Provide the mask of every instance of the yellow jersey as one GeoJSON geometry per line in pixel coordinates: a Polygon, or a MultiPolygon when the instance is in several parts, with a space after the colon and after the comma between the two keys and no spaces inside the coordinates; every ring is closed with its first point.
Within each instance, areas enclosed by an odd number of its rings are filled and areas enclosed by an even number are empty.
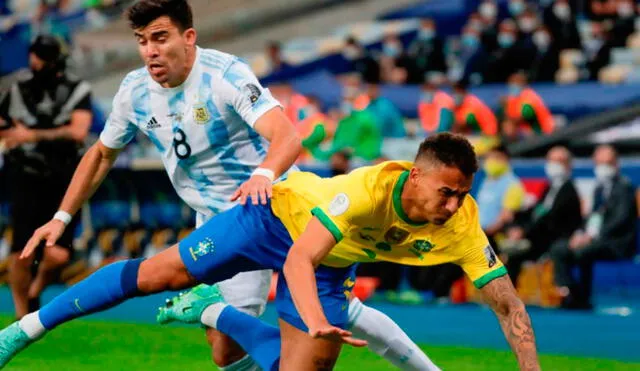
{"type": "Polygon", "coordinates": [[[329,178],[321,178],[312,173],[292,172],[286,180],[273,186],[272,210],[285,226],[294,241],[300,236],[313,216],[317,217],[336,239],[337,243],[321,263],[333,267],[345,267],[357,262],[372,262],[385,261],[408,265],[425,266],[454,263],[462,267],[476,287],[480,288],[495,278],[505,275],[507,271],[494,252],[480,226],[477,205],[472,196],[467,196],[459,210],[443,225],[411,222],[401,206],[401,194],[413,163],[392,161],[373,166],[359,168],[346,175],[329,178]]]}

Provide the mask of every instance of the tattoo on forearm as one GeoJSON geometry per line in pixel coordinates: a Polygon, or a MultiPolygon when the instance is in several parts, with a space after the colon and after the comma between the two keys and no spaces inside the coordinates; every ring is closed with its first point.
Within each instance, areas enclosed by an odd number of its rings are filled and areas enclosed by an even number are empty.
{"type": "Polygon", "coordinates": [[[509,279],[507,276],[496,279],[483,288],[483,293],[489,304],[494,310],[499,320],[500,324],[507,339],[517,357],[521,370],[538,370],[539,366],[535,342],[535,338],[530,319],[523,304],[518,297],[509,279]]]}

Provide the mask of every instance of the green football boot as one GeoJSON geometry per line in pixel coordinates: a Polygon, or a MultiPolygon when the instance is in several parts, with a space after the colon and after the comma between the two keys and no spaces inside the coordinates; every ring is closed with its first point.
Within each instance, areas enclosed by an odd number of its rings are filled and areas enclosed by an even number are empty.
{"type": "Polygon", "coordinates": [[[225,303],[222,295],[217,285],[208,286],[210,285],[201,284],[193,288],[187,292],[181,293],[171,299],[167,299],[165,306],[159,308],[157,319],[157,323],[164,324],[176,321],[186,323],[200,323],[200,319],[203,311],[209,306],[216,303],[225,303]]]}
{"type": "Polygon", "coordinates": [[[15,322],[1,331],[0,332],[0,370],[18,353],[27,347],[34,340],[29,338],[25,332],[20,328],[18,322],[15,322]]]}

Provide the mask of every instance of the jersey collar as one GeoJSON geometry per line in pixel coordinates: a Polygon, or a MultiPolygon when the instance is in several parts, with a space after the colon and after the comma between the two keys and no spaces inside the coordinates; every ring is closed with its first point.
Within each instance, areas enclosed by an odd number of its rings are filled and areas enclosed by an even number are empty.
{"type": "Polygon", "coordinates": [[[427,222],[416,222],[411,220],[405,212],[402,206],[401,197],[404,186],[409,176],[410,171],[403,171],[398,178],[394,187],[392,196],[394,209],[399,218],[406,223],[412,226],[423,226],[427,224],[427,222]]]}

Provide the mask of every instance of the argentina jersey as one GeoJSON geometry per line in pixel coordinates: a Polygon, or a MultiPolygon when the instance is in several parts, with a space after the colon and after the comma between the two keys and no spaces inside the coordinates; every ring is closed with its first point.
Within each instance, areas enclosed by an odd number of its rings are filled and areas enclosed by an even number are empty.
{"type": "Polygon", "coordinates": [[[144,132],[162,155],[162,160],[173,185],[180,197],[204,218],[230,208],[229,198],[236,189],[251,176],[252,171],[261,164],[267,152],[268,142],[253,129],[254,124],[264,113],[280,105],[267,89],[263,88],[247,64],[237,57],[215,50],[198,48],[194,65],[186,81],[180,86],[173,88],[164,88],[152,80],[145,67],[129,73],[123,81],[113,101],[113,109],[99,138],[105,146],[116,149],[124,147],[135,135],[138,130],[144,132]]]}

